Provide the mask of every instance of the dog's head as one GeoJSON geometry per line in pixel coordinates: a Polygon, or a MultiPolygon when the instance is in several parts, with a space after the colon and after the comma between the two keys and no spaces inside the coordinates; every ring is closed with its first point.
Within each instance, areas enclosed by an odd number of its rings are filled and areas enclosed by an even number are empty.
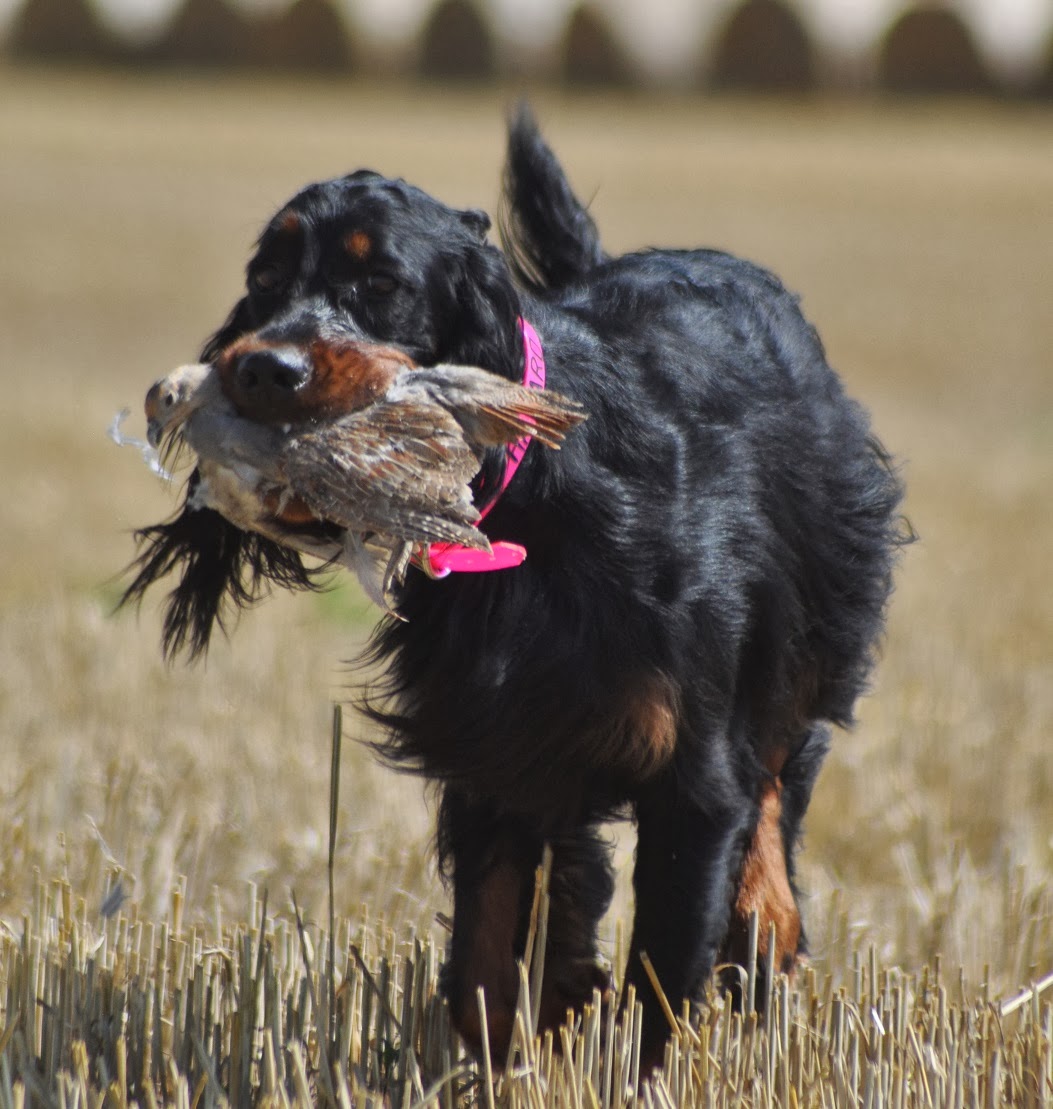
{"type": "MultiPolygon", "coordinates": [[[[491,222],[483,211],[452,209],[403,181],[388,179],[370,171],[359,172],[305,188],[279,210],[263,232],[247,268],[245,292],[202,351],[202,361],[236,360],[246,389],[261,381],[270,392],[267,404],[280,405],[283,390],[297,391],[307,384],[319,351],[351,340],[395,347],[423,367],[443,362],[477,365],[515,380],[521,374],[517,292],[502,254],[485,240],[491,222]]],[[[185,506],[174,520],[138,532],[141,548],[123,603],[139,601],[153,583],[175,569],[181,577],[166,603],[164,645],[169,656],[185,648],[192,656],[205,651],[214,625],[223,625],[225,609],[249,605],[273,583],[292,588],[312,588],[317,580],[296,554],[260,536],[242,532],[213,511],[185,506]]],[[[492,484],[499,451],[491,464],[484,464],[482,480],[492,484]]]]}
{"type": "Polygon", "coordinates": [[[264,342],[312,342],[329,338],[373,341],[402,349],[421,366],[450,362],[478,365],[516,379],[521,369],[516,329],[518,300],[502,254],[485,240],[491,222],[484,211],[452,209],[403,181],[388,179],[369,171],[359,172],[303,189],[271,219],[247,268],[246,292],[204,351],[208,361],[245,333],[257,333],[264,342]]]}

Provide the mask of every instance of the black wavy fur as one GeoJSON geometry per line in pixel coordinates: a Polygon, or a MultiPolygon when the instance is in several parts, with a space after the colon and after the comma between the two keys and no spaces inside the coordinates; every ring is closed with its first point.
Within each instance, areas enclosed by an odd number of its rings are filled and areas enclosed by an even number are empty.
{"type": "MultiPolygon", "coordinates": [[[[398,602],[405,621],[382,620],[366,657],[382,671],[363,697],[365,710],[384,730],[378,748],[385,759],[435,778],[443,787],[439,841],[455,894],[455,931],[444,981],[457,1025],[473,1040],[476,984],[486,986],[495,1052],[509,1029],[508,993],[543,842],[555,845],[552,936],[541,1010],[550,1014],[588,999],[595,984],[596,927],[611,895],[609,860],[596,829],[611,813],[630,812],[638,826],[635,923],[626,973],[645,1005],[645,1061],[658,1061],[667,1027],[638,955],[646,949],[676,1012],[681,999],[697,1000],[719,956],[738,950],[744,905],[793,883],[793,850],[832,724],[848,725],[874,662],[898,548],[908,536],[898,512],[902,487],[861,406],[846,397],[796,299],[767,271],[718,251],[645,251],[611,259],[528,112],[521,108],[511,122],[502,225],[505,252],[486,242],[487,216],[449,208],[414,187],[366,171],[306,188],[274,217],[248,267],[248,290],[206,351],[206,358],[247,330],[283,342],[348,335],[400,346],[421,363],[471,362],[518,380],[523,368],[516,316],[530,319],[544,342],[549,386],[581,402],[589,417],[558,453],[533,447],[484,524],[489,536],[523,543],[530,555],[517,570],[431,579],[412,573],[398,602]],[[339,246],[353,230],[365,232],[369,256],[351,258],[339,246]],[[779,851],[761,834],[774,797],[779,851]]],[[[299,560],[204,513],[185,513],[172,523],[147,530],[130,599],[177,565],[183,572],[166,614],[165,650],[203,650],[224,602],[246,604],[262,581],[304,588],[312,583],[299,560]]],[[[787,896],[788,967],[798,952],[796,905],[787,896]]],[[[502,462],[495,451],[483,467],[481,490],[495,489],[502,462]]]]}
{"type": "MultiPolygon", "coordinates": [[[[212,509],[183,507],[172,520],[135,531],[140,550],[130,568],[135,575],[122,596],[120,604],[140,604],[149,586],[177,569],[181,576],[166,601],[162,637],[164,656],[171,659],[184,652],[191,660],[205,653],[214,627],[226,632],[231,615],[262,600],[272,585],[296,590],[316,590],[324,588],[321,572],[307,568],[297,553],[256,534],[240,531],[212,509]]],[[[189,480],[190,490],[196,482],[196,470],[189,480]]]]}

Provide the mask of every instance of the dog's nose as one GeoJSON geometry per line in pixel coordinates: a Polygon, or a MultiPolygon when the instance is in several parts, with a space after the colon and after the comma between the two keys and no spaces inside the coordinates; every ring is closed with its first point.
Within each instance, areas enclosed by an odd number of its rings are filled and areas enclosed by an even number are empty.
{"type": "Polygon", "coordinates": [[[234,376],[240,390],[255,402],[269,406],[278,406],[306,384],[310,378],[311,368],[303,353],[293,347],[277,347],[249,351],[239,356],[234,367],[234,376]]]}

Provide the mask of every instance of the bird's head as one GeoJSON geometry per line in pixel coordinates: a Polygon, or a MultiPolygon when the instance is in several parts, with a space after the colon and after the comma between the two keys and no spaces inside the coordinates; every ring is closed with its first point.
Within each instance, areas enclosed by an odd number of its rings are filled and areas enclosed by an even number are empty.
{"type": "Polygon", "coordinates": [[[153,385],[147,393],[144,406],[147,423],[147,437],[151,445],[157,448],[165,440],[171,437],[193,412],[211,401],[219,392],[216,376],[211,365],[204,363],[196,363],[179,367],[153,385]]]}

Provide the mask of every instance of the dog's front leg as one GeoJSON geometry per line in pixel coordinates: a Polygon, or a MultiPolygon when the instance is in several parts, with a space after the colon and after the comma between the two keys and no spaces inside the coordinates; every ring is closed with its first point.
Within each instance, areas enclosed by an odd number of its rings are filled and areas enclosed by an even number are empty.
{"type": "Polygon", "coordinates": [[[495,1062],[503,1062],[512,1035],[519,984],[516,960],[521,958],[529,923],[536,868],[541,858],[543,842],[520,820],[512,819],[500,812],[492,802],[469,799],[458,787],[446,786],[439,815],[439,843],[444,869],[452,875],[454,906],[453,930],[442,979],[453,1022],[463,1039],[478,1054],[483,1043],[476,989],[484,987],[490,1049],[495,1062]]]}
{"type": "Polygon", "coordinates": [[[614,893],[609,848],[592,820],[585,815],[545,834],[542,823],[522,814],[503,813],[493,802],[470,800],[454,787],[447,787],[440,813],[439,839],[447,870],[453,869],[454,927],[442,982],[456,1028],[475,1052],[482,1046],[476,989],[484,987],[491,1054],[496,1065],[503,1063],[511,1039],[519,987],[518,960],[523,958],[535,888],[535,880],[545,841],[553,848],[542,990],[537,1002],[539,1031],[558,1027],[568,1013],[592,1000],[594,989],[607,990],[611,976],[597,962],[597,927],[614,893]]]}
{"type": "Polygon", "coordinates": [[[626,971],[626,982],[634,985],[644,1012],[641,1060],[646,1068],[660,1064],[671,1028],[640,956],[646,953],[674,1015],[679,1018],[683,1000],[700,1000],[727,928],[735,880],[758,808],[731,778],[706,789],[702,802],[697,782],[685,782],[683,769],[671,766],[645,788],[636,802],[638,837],[634,882],[636,907],[633,934],[626,971]]]}

